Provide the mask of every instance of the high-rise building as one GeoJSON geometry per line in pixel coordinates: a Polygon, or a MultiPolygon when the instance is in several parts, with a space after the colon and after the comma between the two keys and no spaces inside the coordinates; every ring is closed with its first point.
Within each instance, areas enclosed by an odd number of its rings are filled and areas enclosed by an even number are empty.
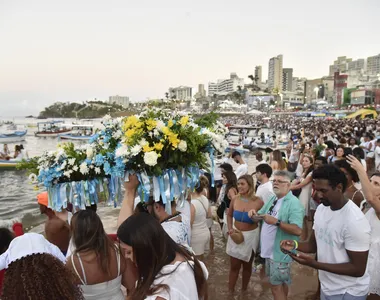
{"type": "Polygon", "coordinates": [[[215,94],[227,94],[238,90],[238,86],[239,86],[244,89],[244,79],[238,77],[236,73],[231,73],[229,79],[220,79],[215,83],[210,82],[208,85],[208,94],[209,96],[213,96],[215,94]]]}
{"type": "Polygon", "coordinates": [[[204,97],[206,96],[206,92],[205,89],[204,84],[199,84],[198,87],[198,92],[199,96],[204,97]]]}
{"type": "Polygon", "coordinates": [[[370,57],[367,58],[367,73],[371,75],[375,75],[380,74],[380,54],[378,54],[378,55],[370,57]]]}
{"type": "Polygon", "coordinates": [[[191,100],[192,98],[192,89],[191,87],[183,86],[178,86],[180,87],[173,88],[169,88],[169,96],[171,99],[182,100],[191,100]]]}
{"type": "Polygon", "coordinates": [[[352,58],[348,58],[345,56],[340,56],[342,57],[338,57],[337,60],[334,61],[333,65],[330,65],[329,74],[329,76],[334,76],[335,72],[346,72],[348,69],[348,65],[351,61],[352,63],[352,58]]]}
{"type": "Polygon", "coordinates": [[[255,68],[254,77],[257,78],[258,78],[257,83],[258,85],[261,84],[262,80],[262,66],[256,66],[255,68]]]}
{"type": "Polygon", "coordinates": [[[323,97],[323,92],[322,90],[323,86],[323,82],[322,78],[317,78],[319,79],[308,80],[306,81],[305,94],[305,103],[309,104],[316,101],[316,100],[324,98],[323,97]]]}
{"type": "Polygon", "coordinates": [[[269,60],[268,77],[268,87],[271,92],[273,89],[277,89],[280,93],[282,90],[282,85],[283,71],[282,73],[283,65],[283,56],[281,55],[276,56],[278,57],[274,57],[269,60]]]}
{"type": "Polygon", "coordinates": [[[358,59],[350,62],[348,62],[348,66],[347,70],[350,71],[364,71],[366,69],[365,66],[365,59],[358,59]]]}
{"type": "Polygon", "coordinates": [[[125,96],[121,96],[117,95],[115,96],[109,96],[109,103],[111,104],[115,104],[120,105],[127,108],[129,105],[129,97],[125,96]]]}
{"type": "Polygon", "coordinates": [[[293,91],[293,69],[291,68],[283,68],[283,75],[282,79],[283,81],[282,86],[282,90],[285,91],[293,91]]]}

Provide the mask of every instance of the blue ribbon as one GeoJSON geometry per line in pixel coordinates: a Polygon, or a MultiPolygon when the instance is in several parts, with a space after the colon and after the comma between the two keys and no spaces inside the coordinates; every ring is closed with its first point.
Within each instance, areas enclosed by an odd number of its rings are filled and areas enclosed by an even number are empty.
{"type": "Polygon", "coordinates": [[[175,191],[173,177],[173,169],[169,169],[168,173],[169,177],[170,191],[170,198],[172,202],[175,196],[175,191]]]}
{"type": "Polygon", "coordinates": [[[160,175],[159,177],[158,175],[158,180],[160,192],[161,197],[164,204],[168,203],[167,202],[166,196],[165,192],[164,179],[162,175],[160,175]]]}
{"type": "Polygon", "coordinates": [[[95,180],[88,181],[89,195],[91,205],[92,204],[97,204],[98,202],[98,197],[96,187],[99,184],[97,179],[93,179],[95,180]]]}
{"type": "Polygon", "coordinates": [[[157,202],[160,200],[160,189],[159,180],[157,176],[154,176],[153,179],[153,191],[154,201],[157,202]]]}

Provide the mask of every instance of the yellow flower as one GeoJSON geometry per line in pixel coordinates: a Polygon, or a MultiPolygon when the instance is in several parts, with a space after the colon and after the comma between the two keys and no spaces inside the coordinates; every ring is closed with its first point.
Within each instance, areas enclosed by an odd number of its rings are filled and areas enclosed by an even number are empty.
{"type": "Polygon", "coordinates": [[[183,126],[184,126],[188,123],[189,119],[189,116],[184,116],[180,119],[179,123],[183,126]]]}
{"type": "Polygon", "coordinates": [[[174,123],[173,124],[173,120],[170,119],[168,122],[168,127],[171,128],[172,127],[174,123]]]}
{"type": "Polygon", "coordinates": [[[159,151],[161,151],[163,149],[164,145],[160,142],[161,143],[156,143],[154,144],[154,148],[159,151]]]}
{"type": "Polygon", "coordinates": [[[125,120],[123,127],[125,131],[126,130],[134,126],[138,122],[138,118],[134,115],[133,115],[129,117],[125,120]]]}
{"type": "Polygon", "coordinates": [[[147,127],[148,130],[152,130],[156,127],[157,123],[158,122],[152,119],[147,119],[145,123],[146,123],[147,127]]]}
{"type": "Polygon", "coordinates": [[[149,152],[153,150],[154,150],[154,148],[149,146],[149,144],[146,144],[143,148],[143,152],[149,152]]]}
{"type": "Polygon", "coordinates": [[[173,134],[173,133],[168,136],[169,141],[174,149],[177,148],[178,144],[180,143],[180,139],[177,138],[178,134],[173,134]]]}
{"type": "Polygon", "coordinates": [[[138,121],[137,123],[136,121],[135,128],[139,128],[143,127],[144,123],[140,121],[138,121]]]}
{"type": "Polygon", "coordinates": [[[171,132],[170,131],[168,127],[164,126],[163,128],[162,126],[162,131],[165,135],[169,136],[167,135],[170,135],[171,132]]]}
{"type": "Polygon", "coordinates": [[[136,132],[135,129],[128,129],[125,134],[125,135],[127,138],[131,138],[135,133],[136,132]]]}

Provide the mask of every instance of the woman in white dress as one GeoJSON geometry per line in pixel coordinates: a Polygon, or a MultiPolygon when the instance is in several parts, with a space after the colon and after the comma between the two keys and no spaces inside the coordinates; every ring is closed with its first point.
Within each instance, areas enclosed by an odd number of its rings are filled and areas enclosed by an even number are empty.
{"type": "Polygon", "coordinates": [[[198,259],[203,260],[204,252],[209,249],[210,236],[210,232],[208,228],[207,218],[212,218],[211,208],[208,201],[207,197],[203,195],[205,190],[208,186],[209,183],[207,178],[205,176],[201,176],[198,185],[195,190],[191,195],[191,243],[190,245],[198,259]]]}
{"type": "Polygon", "coordinates": [[[121,247],[124,251],[126,259],[132,261],[137,267],[139,276],[134,289],[128,299],[141,300],[189,300],[206,299],[207,295],[207,281],[208,273],[205,265],[196,258],[185,247],[174,242],[164,230],[157,220],[149,214],[141,213],[142,214],[132,215],[121,224],[117,232],[121,247]]]}
{"type": "Polygon", "coordinates": [[[370,278],[369,295],[366,300],[380,300],[380,173],[376,173],[371,177],[371,181],[369,181],[367,174],[360,162],[353,156],[349,156],[347,159],[353,169],[357,171],[362,186],[363,192],[367,202],[372,206],[366,214],[366,215],[371,227],[371,237],[370,246],[367,264],[367,267],[370,278]]]}
{"type": "Polygon", "coordinates": [[[307,240],[308,236],[307,218],[309,210],[309,205],[311,197],[312,191],[312,175],[314,167],[314,162],[312,157],[308,155],[302,155],[302,159],[301,163],[303,168],[303,172],[300,178],[293,181],[291,188],[292,192],[293,191],[301,189],[301,192],[298,197],[305,210],[305,215],[303,225],[303,232],[301,236],[301,240],[307,240]]]}
{"type": "Polygon", "coordinates": [[[77,275],[78,282],[83,292],[83,295],[86,300],[124,300],[125,298],[120,286],[123,285],[129,289],[133,288],[133,283],[127,287],[127,277],[122,275],[126,272],[126,264],[124,256],[120,255],[120,250],[107,235],[104,230],[103,225],[98,215],[93,210],[83,210],[74,214],[71,222],[72,238],[75,249],[70,258],[68,258],[66,266],[77,275]]]}

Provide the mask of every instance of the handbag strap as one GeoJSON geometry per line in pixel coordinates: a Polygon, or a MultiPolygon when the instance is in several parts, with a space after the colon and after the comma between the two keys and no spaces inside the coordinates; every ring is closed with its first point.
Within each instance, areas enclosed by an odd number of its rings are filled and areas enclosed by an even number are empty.
{"type": "Polygon", "coordinates": [[[207,217],[208,211],[205,207],[201,200],[197,198],[198,199],[193,199],[199,201],[203,207],[206,213],[206,217],[207,217]]]}

